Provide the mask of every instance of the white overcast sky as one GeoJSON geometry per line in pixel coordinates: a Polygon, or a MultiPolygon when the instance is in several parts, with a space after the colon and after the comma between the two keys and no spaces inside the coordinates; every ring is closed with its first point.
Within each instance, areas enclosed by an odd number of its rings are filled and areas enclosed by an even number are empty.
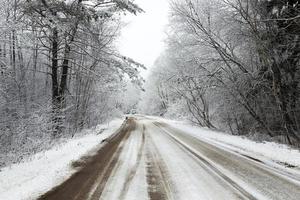
{"type": "Polygon", "coordinates": [[[120,38],[118,46],[121,53],[122,54],[135,60],[143,64],[148,68],[152,67],[156,59],[163,50],[164,49],[165,27],[168,23],[168,19],[169,7],[168,0],[135,0],[135,3],[139,5],[145,12],[144,13],[140,13],[136,16],[132,15],[128,15],[124,17],[124,21],[128,24],[122,29],[120,38]]]}

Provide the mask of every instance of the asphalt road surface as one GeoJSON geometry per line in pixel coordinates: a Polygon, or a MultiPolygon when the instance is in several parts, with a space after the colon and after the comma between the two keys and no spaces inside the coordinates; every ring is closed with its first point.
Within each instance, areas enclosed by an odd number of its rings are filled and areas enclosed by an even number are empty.
{"type": "Polygon", "coordinates": [[[300,183],[299,178],[288,173],[271,167],[257,159],[226,150],[195,138],[165,123],[145,117],[133,117],[128,119],[116,133],[104,141],[104,145],[95,155],[85,158],[81,161],[74,163],[74,167],[78,168],[78,172],[62,184],[40,197],[41,200],[139,200],[147,199],[158,200],[166,199],[183,200],[209,200],[220,199],[224,200],[249,199],[300,200],[300,183]]]}

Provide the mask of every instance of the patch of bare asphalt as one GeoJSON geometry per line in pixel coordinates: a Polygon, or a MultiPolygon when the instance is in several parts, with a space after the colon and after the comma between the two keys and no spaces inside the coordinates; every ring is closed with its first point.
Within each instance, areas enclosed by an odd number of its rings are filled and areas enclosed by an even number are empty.
{"type": "Polygon", "coordinates": [[[86,157],[79,162],[72,163],[74,167],[79,167],[81,168],[68,179],[60,185],[40,197],[39,200],[86,200],[90,195],[91,191],[94,187],[96,183],[97,185],[90,199],[99,199],[107,181],[110,175],[118,160],[119,155],[122,150],[121,142],[127,139],[131,131],[134,130],[136,125],[134,120],[130,118],[126,121],[116,133],[103,142],[107,143],[101,148],[98,151],[95,155],[90,157],[86,157]]]}
{"type": "Polygon", "coordinates": [[[170,184],[170,180],[171,182],[170,176],[168,176],[166,169],[167,169],[162,159],[159,155],[158,150],[151,138],[150,133],[148,133],[146,137],[147,150],[146,153],[146,169],[147,175],[148,193],[150,200],[158,200],[173,199],[170,184]]]}

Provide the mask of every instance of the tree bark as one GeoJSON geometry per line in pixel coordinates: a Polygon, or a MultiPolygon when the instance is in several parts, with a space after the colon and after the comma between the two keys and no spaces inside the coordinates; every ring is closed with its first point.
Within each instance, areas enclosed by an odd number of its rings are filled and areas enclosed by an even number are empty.
{"type": "Polygon", "coordinates": [[[282,120],[283,126],[285,128],[286,132],[286,136],[288,140],[289,144],[293,144],[293,140],[297,140],[299,143],[300,139],[296,134],[296,130],[294,128],[294,124],[288,112],[288,98],[285,93],[284,90],[286,89],[283,84],[282,81],[282,77],[280,69],[276,62],[275,61],[273,65],[272,63],[271,69],[273,74],[273,83],[274,95],[276,99],[280,112],[282,120]]]}
{"type": "Polygon", "coordinates": [[[52,101],[53,121],[53,137],[57,137],[59,133],[60,120],[59,115],[60,107],[60,103],[61,99],[59,94],[58,75],[58,31],[56,27],[55,26],[52,30],[52,45],[51,52],[52,56],[51,65],[52,74],[51,72],[52,84],[52,101]]]}

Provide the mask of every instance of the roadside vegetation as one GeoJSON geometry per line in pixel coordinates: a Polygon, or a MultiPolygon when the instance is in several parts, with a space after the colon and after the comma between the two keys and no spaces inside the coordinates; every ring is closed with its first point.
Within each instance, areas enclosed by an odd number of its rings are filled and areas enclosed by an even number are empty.
{"type": "Polygon", "coordinates": [[[142,79],[139,75],[139,70],[145,66],[119,54],[115,45],[115,41],[119,34],[122,24],[120,20],[125,13],[136,14],[143,11],[131,1],[111,0],[112,1],[94,0],[89,1],[81,0],[0,0],[0,166],[8,163],[17,161],[30,154],[38,152],[53,145],[60,138],[73,137],[75,133],[87,128],[106,122],[126,111],[128,106],[124,100],[120,101],[119,97],[127,87],[127,83],[131,82],[136,85],[141,85],[142,79]]]}
{"type": "Polygon", "coordinates": [[[167,30],[166,49],[157,61],[156,65],[148,79],[146,87],[146,92],[140,105],[141,110],[149,114],[165,116],[173,118],[188,118],[195,123],[201,126],[225,130],[235,135],[252,135],[261,140],[268,139],[299,146],[300,142],[300,117],[299,111],[300,105],[299,88],[300,74],[299,70],[300,50],[300,17],[300,6],[298,1],[293,0],[180,0],[173,0],[171,4],[170,22],[167,30]]]}

